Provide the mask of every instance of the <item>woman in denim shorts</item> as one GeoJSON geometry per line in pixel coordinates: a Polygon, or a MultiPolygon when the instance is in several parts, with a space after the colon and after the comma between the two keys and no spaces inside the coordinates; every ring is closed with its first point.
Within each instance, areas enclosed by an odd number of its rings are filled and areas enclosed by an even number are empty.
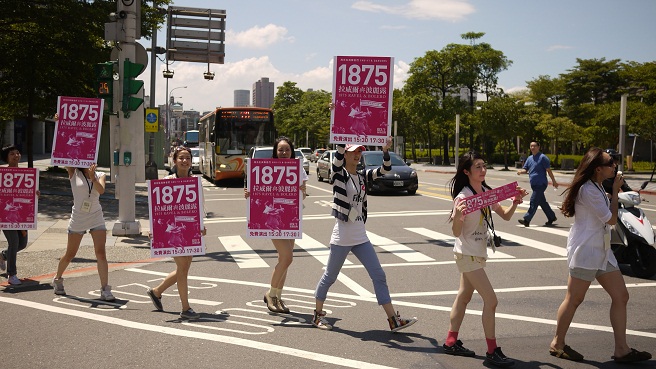
{"type": "Polygon", "coordinates": [[[549,352],[553,356],[564,359],[576,361],[583,360],[583,356],[565,343],[565,336],[578,307],[583,301],[591,282],[596,279],[611,298],[610,319],[614,334],[615,346],[612,359],[618,362],[632,362],[650,360],[652,354],[638,351],[629,347],[626,340],[627,305],[629,296],[625,283],[610,245],[610,226],[617,224],[618,206],[618,192],[624,181],[621,173],[615,176],[615,163],[610,155],[598,148],[591,148],[584,156],[576,172],[571,186],[565,191],[566,195],[561,210],[566,217],[574,217],[574,223],[569,233],[567,246],[569,274],[567,293],[558,310],[556,333],[551,343],[549,352]],[[612,194],[608,195],[601,184],[606,178],[614,178],[612,194]]]}
{"type": "Polygon", "coordinates": [[[56,274],[53,280],[54,293],[58,295],[66,295],[62,276],[68,266],[77,253],[83,236],[88,230],[93,240],[94,248],[101,285],[101,292],[100,299],[106,301],[114,301],[115,297],[111,294],[111,288],[108,284],[108,265],[105,248],[106,242],[106,228],[102,208],[99,201],[99,196],[105,192],[105,173],[96,172],[96,164],[92,164],[89,168],[79,168],[67,167],[70,182],[74,201],[71,217],[69,222],[67,248],[65,254],[60,259],[56,274]]]}

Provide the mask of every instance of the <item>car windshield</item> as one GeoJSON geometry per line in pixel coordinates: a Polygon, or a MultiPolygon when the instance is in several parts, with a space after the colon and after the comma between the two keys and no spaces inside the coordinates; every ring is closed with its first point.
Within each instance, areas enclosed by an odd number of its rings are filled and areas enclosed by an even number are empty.
{"type": "Polygon", "coordinates": [[[194,157],[199,157],[199,149],[191,149],[192,155],[194,157]]]}
{"type": "Polygon", "coordinates": [[[266,149],[256,150],[253,155],[253,158],[272,158],[272,153],[273,149],[271,148],[266,149]]]}
{"type": "MultiPolygon", "coordinates": [[[[382,151],[380,152],[370,152],[361,156],[364,162],[365,166],[381,166],[383,163],[383,155],[382,151]]],[[[390,152],[391,161],[393,166],[406,166],[402,159],[395,153],[390,152]]]]}
{"type": "Polygon", "coordinates": [[[295,158],[304,158],[304,156],[300,149],[299,151],[298,149],[296,150],[295,151],[295,158]]]}

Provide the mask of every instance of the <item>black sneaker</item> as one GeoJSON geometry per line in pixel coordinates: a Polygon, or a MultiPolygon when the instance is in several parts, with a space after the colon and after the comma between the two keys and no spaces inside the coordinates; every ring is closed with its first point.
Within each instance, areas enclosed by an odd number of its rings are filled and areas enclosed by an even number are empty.
{"type": "Polygon", "coordinates": [[[507,357],[502,352],[500,347],[497,347],[492,354],[486,353],[486,362],[493,365],[500,367],[507,367],[511,366],[515,364],[514,360],[507,357]]]}
{"type": "Polygon", "coordinates": [[[523,225],[525,226],[523,227],[529,227],[529,222],[523,219],[518,219],[518,222],[523,225]]]}
{"type": "Polygon", "coordinates": [[[555,216],[554,218],[550,220],[545,223],[545,226],[552,226],[555,221],[556,223],[557,219],[555,216]]]}
{"type": "Polygon", "coordinates": [[[462,342],[461,340],[457,340],[455,344],[452,346],[448,346],[445,344],[442,345],[445,354],[457,356],[473,357],[475,356],[475,352],[468,349],[464,347],[462,342]]]}

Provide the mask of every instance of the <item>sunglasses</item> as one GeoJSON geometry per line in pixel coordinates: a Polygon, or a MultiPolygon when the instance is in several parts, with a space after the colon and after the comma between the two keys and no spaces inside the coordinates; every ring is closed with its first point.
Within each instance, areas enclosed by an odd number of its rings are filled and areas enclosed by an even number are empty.
{"type": "Polygon", "coordinates": [[[612,158],[607,162],[603,163],[602,166],[613,167],[615,164],[614,160],[612,158]]]}

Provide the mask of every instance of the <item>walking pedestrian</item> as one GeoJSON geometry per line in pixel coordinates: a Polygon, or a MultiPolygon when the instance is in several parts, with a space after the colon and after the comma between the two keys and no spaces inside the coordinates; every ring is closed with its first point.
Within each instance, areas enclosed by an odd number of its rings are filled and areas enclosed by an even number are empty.
{"type": "Polygon", "coordinates": [[[544,225],[551,226],[557,219],[556,215],[545,198],[545,192],[548,186],[547,173],[551,179],[553,185],[556,190],[559,186],[550,167],[550,159],[540,151],[540,143],[533,140],[530,144],[531,155],[526,160],[522,169],[518,170],[517,174],[519,175],[528,173],[532,192],[530,200],[530,205],[528,210],[522,219],[518,219],[518,222],[528,228],[537,210],[538,206],[541,207],[547,217],[547,221],[544,225]]]}
{"type": "Polygon", "coordinates": [[[55,276],[53,280],[54,291],[55,295],[66,295],[63,275],[66,269],[77,253],[83,236],[88,230],[93,240],[98,272],[101,284],[100,299],[106,301],[114,301],[115,297],[111,294],[111,288],[108,284],[108,264],[106,256],[106,242],[107,232],[103,213],[99,198],[105,191],[105,173],[96,171],[97,165],[93,164],[88,168],[67,167],[74,202],[68,228],[68,235],[66,252],[60,259],[55,276]]]}
{"type": "MultiPolygon", "coordinates": [[[[28,240],[28,235],[27,230],[15,230],[3,229],[3,233],[7,239],[8,247],[0,252],[0,270],[7,271],[7,277],[9,285],[22,285],[21,281],[17,276],[17,253],[26,248],[28,240]]],[[[21,152],[14,144],[3,147],[0,154],[2,161],[6,162],[9,167],[17,168],[21,158],[21,152]]],[[[37,197],[41,194],[37,189],[36,193],[37,197]]]]}
{"type": "MultiPolygon", "coordinates": [[[[188,276],[193,256],[174,256],[173,258],[176,265],[176,269],[167,275],[157,287],[147,289],[146,293],[150,298],[157,311],[163,311],[162,294],[170,287],[176,284],[180,299],[182,309],[179,315],[181,319],[196,319],[200,318],[200,314],[194,311],[189,304],[188,293],[188,276]]],[[[170,179],[191,177],[192,155],[191,149],[183,146],[179,146],[174,151],[173,156],[174,172],[170,175],[163,178],[170,179]]],[[[207,233],[204,227],[200,232],[203,236],[207,233]]]]}
{"type": "MultiPolygon", "coordinates": [[[[294,239],[271,239],[278,255],[278,261],[273,271],[270,284],[270,288],[264,295],[263,301],[271,312],[282,313],[289,313],[290,311],[282,299],[282,292],[286,280],[287,272],[293,260],[294,239]]],[[[294,157],[294,147],[291,141],[285,136],[281,136],[275,141],[272,152],[272,158],[289,159],[294,157]]],[[[303,196],[303,200],[307,196],[306,189],[306,183],[308,179],[307,173],[301,169],[299,190],[303,196]]],[[[274,211],[274,205],[268,206],[269,212],[274,211]]],[[[245,188],[245,198],[249,197],[249,191],[245,188]]],[[[270,219],[277,219],[273,217],[270,219]]]]}
{"type": "Polygon", "coordinates": [[[495,242],[493,234],[492,210],[505,220],[509,220],[527,192],[519,187],[510,207],[506,208],[497,203],[466,215],[462,215],[467,206],[463,199],[491,189],[485,182],[486,164],[481,154],[470,152],[461,157],[456,173],[450,182],[451,194],[454,200],[453,210],[450,219],[453,233],[456,238],[453,250],[456,264],[460,274],[460,286],[451,310],[449,330],[443,348],[445,353],[451,355],[473,357],[475,352],[464,347],[463,342],[457,338],[468,305],[475,290],[483,298],[482,324],[487,345],[486,362],[501,367],[506,367],[514,364],[513,360],[505,356],[496,342],[495,325],[495,311],[498,303],[496,295],[485,271],[487,255],[486,246],[491,242],[495,242]]]}
{"type": "Polygon", "coordinates": [[[334,205],[331,213],[336,219],[330,242],[330,252],[326,268],[317,286],[315,293],[315,308],[312,323],[315,327],[326,330],[332,329],[332,325],[325,319],[326,313],[323,308],[329,288],[335,281],[349,252],[353,253],[364,266],[372,280],[378,304],[382,306],[385,312],[391,331],[395,332],[408,327],[416,322],[417,318],[407,319],[401,318],[394,308],[392,304],[386,277],[373,246],[367,236],[365,226],[367,218],[367,183],[391,171],[391,159],[388,151],[392,144],[391,136],[383,148],[383,166],[359,172],[357,168],[364,146],[339,144],[332,163],[331,179],[333,183],[334,205]]]}
{"type": "Polygon", "coordinates": [[[626,339],[627,309],[629,294],[610,245],[610,226],[617,224],[618,204],[618,192],[624,182],[621,172],[615,177],[615,164],[610,155],[597,148],[591,148],[584,156],[574,176],[571,187],[566,190],[561,212],[567,217],[574,217],[574,222],[569,233],[567,245],[569,275],[567,293],[558,310],[556,332],[551,342],[549,351],[551,355],[559,358],[576,361],[582,361],[584,356],[565,343],[565,337],[577,309],[583,301],[592,281],[596,280],[611,297],[610,320],[614,335],[614,351],[612,359],[617,362],[632,362],[651,360],[651,354],[633,349],[628,344],[626,339]],[[603,180],[614,177],[610,198],[604,190],[602,184],[603,180]]]}

